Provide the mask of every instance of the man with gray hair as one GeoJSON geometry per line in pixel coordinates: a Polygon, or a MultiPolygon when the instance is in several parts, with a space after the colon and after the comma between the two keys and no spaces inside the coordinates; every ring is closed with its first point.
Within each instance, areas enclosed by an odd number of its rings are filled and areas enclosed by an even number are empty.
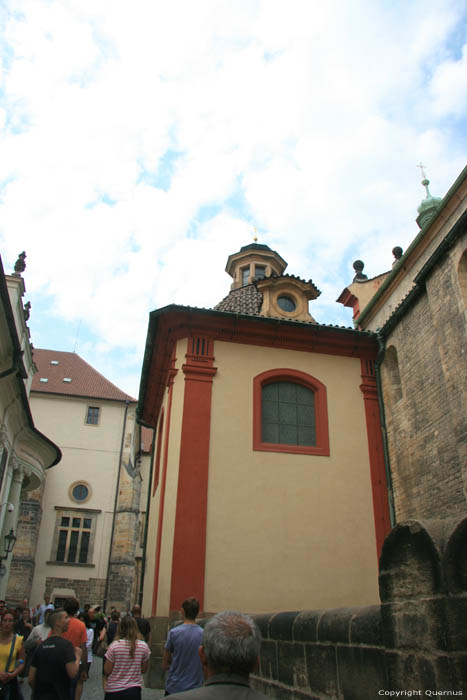
{"type": "Polygon", "coordinates": [[[174,700],[178,698],[197,700],[264,700],[265,696],[249,687],[249,674],[254,671],[259,661],[259,656],[261,641],[261,635],[252,618],[237,611],[224,611],[211,618],[206,624],[199,653],[205,677],[205,683],[202,687],[181,693],[176,693],[171,696],[174,700]]]}

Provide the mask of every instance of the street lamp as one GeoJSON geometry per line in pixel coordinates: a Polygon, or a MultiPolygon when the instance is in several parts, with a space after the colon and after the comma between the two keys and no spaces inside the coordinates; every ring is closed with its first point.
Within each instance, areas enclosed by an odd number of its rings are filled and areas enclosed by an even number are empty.
{"type": "Polygon", "coordinates": [[[0,555],[0,577],[3,577],[7,572],[7,568],[3,563],[8,557],[12,552],[17,539],[12,528],[11,528],[10,532],[4,537],[4,545],[5,555],[0,555]]]}
{"type": "Polygon", "coordinates": [[[10,553],[12,553],[14,547],[17,539],[14,532],[12,527],[10,531],[4,538],[4,545],[5,555],[0,556],[0,561],[7,559],[10,553]]]}

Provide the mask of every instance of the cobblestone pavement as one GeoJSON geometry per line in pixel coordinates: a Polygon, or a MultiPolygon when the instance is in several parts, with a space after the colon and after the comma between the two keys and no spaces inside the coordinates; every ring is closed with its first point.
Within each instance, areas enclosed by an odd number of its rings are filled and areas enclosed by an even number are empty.
{"type": "MultiPolygon", "coordinates": [[[[102,660],[98,658],[94,660],[91,666],[89,679],[85,683],[81,700],[103,700],[104,696],[104,692],[102,686],[102,660]]],[[[160,689],[143,688],[142,696],[142,700],[158,700],[163,697],[164,691],[160,689]]],[[[26,679],[21,685],[21,690],[25,700],[31,700],[31,691],[26,679]]]]}

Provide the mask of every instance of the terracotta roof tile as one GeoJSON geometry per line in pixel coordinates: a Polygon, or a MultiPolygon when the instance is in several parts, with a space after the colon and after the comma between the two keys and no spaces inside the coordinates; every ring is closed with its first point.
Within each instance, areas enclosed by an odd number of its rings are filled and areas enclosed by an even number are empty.
{"type": "Polygon", "coordinates": [[[307,280],[295,275],[287,273],[279,275],[272,273],[271,278],[279,279],[283,278],[296,280],[304,284],[310,285],[314,289],[316,296],[320,296],[321,292],[316,286],[311,279],[307,280]]]}
{"type": "Polygon", "coordinates": [[[250,315],[259,315],[262,303],[262,294],[258,290],[254,284],[250,284],[233,290],[221,302],[213,308],[217,311],[225,311],[250,315]]]}
{"type": "Polygon", "coordinates": [[[37,367],[38,371],[33,378],[31,390],[37,392],[111,400],[136,402],[136,399],[123,392],[75,353],[40,349],[33,349],[33,359],[37,367]]]}

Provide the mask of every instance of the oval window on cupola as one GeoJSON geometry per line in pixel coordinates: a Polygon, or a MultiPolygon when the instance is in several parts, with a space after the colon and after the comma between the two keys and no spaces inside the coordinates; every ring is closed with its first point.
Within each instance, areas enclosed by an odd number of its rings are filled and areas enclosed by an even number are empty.
{"type": "Polygon", "coordinates": [[[296,310],[296,303],[294,299],[290,296],[286,295],[280,295],[277,299],[277,304],[283,311],[288,312],[292,312],[296,310]]]}

